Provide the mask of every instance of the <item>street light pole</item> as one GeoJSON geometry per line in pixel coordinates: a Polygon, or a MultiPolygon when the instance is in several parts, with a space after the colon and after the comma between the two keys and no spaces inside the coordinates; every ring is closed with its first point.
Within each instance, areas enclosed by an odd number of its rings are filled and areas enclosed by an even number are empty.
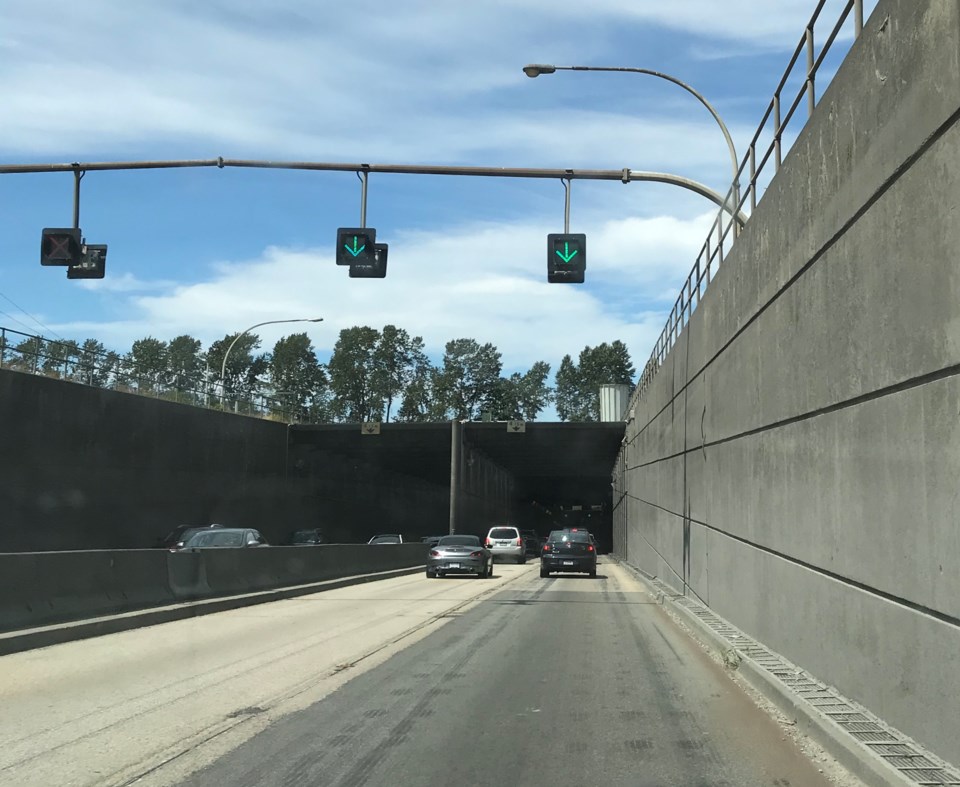
{"type": "Polygon", "coordinates": [[[267,325],[286,323],[311,322],[321,322],[324,318],[298,318],[294,319],[289,319],[265,321],[251,326],[236,336],[225,352],[221,367],[221,407],[223,407],[225,400],[225,372],[228,358],[231,351],[240,338],[257,328],[267,325]]]}
{"type": "Polygon", "coordinates": [[[661,78],[679,86],[694,96],[710,113],[716,121],[722,132],[728,148],[731,160],[733,177],[732,183],[734,204],[731,211],[737,214],[740,200],[738,179],[739,169],[739,163],[734,143],[726,125],[712,104],[699,92],[690,85],[675,77],[658,71],[643,68],[627,67],[562,66],[539,64],[531,64],[523,67],[523,71],[529,78],[535,78],[543,74],[551,74],[557,71],[585,71],[608,72],[637,73],[661,78]]]}

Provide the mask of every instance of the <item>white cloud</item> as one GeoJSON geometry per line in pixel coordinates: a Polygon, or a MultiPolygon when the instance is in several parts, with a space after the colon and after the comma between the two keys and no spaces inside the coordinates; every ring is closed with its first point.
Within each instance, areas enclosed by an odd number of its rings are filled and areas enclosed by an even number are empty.
{"type": "Polygon", "coordinates": [[[107,278],[80,280],[76,284],[81,288],[97,292],[134,293],[168,289],[176,284],[168,280],[143,280],[128,272],[124,272],[117,274],[112,273],[107,278]]]}
{"type": "MultiPolygon", "coordinates": [[[[547,89],[524,78],[519,69],[548,38],[553,56],[596,59],[609,49],[608,33],[590,31],[597,25],[659,25],[708,38],[727,38],[767,46],[789,28],[797,38],[810,10],[811,0],[780,0],[775,4],[754,0],[661,2],[650,0],[600,0],[586,5],[578,0],[493,0],[443,5],[431,0],[400,3],[362,2],[341,6],[305,2],[118,3],[110,0],[32,2],[12,0],[6,4],[0,79],[5,125],[0,147],[18,155],[130,149],[162,143],[205,156],[259,154],[332,159],[461,161],[488,155],[492,163],[532,158],[566,167],[602,157],[618,166],[695,170],[723,154],[722,141],[698,107],[681,96],[679,120],[660,117],[649,107],[635,108],[628,99],[609,113],[567,112],[563,134],[556,132],[555,116],[530,106],[547,89]]],[[[743,128],[734,132],[742,140],[753,129],[743,128]]],[[[673,104],[660,109],[678,117],[673,104]]]]}
{"type": "Polygon", "coordinates": [[[323,316],[323,324],[269,326],[260,331],[266,348],[284,334],[306,329],[322,354],[330,351],[340,329],[362,323],[378,327],[392,323],[423,337],[432,356],[439,357],[446,341],[464,336],[495,343],[503,354],[506,369],[522,369],[543,358],[556,368],[564,353],[576,354],[585,346],[621,338],[631,349],[636,365],[642,366],[665,320],[665,304],[657,300],[663,290],[676,289],[689,268],[707,216],[685,222],[670,218],[610,221],[599,227],[589,248],[588,279],[592,287],[548,284],[545,279],[545,238],[531,225],[473,225],[440,235],[408,232],[391,239],[388,277],[383,280],[349,280],[346,268],[337,267],[327,250],[269,248],[257,259],[217,264],[199,282],[164,286],[160,292],[148,294],[107,291],[103,296],[131,313],[122,320],[54,325],[58,332],[70,335],[93,335],[118,349],[147,334],[169,339],[184,332],[201,338],[205,343],[263,320],[323,316]],[[610,286],[629,296],[629,305],[616,307],[598,292],[610,286]]]}

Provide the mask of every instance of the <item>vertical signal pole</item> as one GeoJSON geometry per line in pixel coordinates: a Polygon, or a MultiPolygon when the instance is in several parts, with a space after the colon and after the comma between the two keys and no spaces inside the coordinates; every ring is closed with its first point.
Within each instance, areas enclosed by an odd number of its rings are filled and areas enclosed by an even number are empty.
{"type": "Polygon", "coordinates": [[[462,425],[456,417],[451,423],[450,481],[449,534],[456,534],[459,497],[462,425]]]}

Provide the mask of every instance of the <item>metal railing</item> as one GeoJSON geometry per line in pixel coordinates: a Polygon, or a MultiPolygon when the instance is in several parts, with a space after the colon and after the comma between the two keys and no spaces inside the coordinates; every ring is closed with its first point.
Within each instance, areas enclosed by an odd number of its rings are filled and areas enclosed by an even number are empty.
{"type": "Polygon", "coordinates": [[[761,198],[758,186],[760,175],[772,158],[776,175],[783,161],[785,132],[806,98],[807,112],[801,125],[793,128],[798,134],[815,109],[817,101],[817,75],[827,56],[836,43],[849,18],[853,15],[853,43],[859,38],[863,27],[863,0],[847,0],[818,54],[816,44],[817,24],[827,0],[820,0],[796,48],[741,162],[737,174],[725,197],[725,205],[732,205],[732,209],[719,211],[692,268],[683,285],[638,382],[636,397],[643,395],[699,303],[712,278],[730,251],[742,229],[730,216],[738,214],[748,204],[752,214],[761,198]],[[785,108],[784,94],[791,77],[802,76],[802,86],[785,108]],[[737,196],[743,178],[747,178],[747,188],[737,196]],[[802,70],[798,75],[797,67],[802,61],[802,70]],[[769,142],[761,142],[769,135],[769,142]]]}
{"type": "Polygon", "coordinates": [[[92,352],[61,340],[55,340],[0,327],[0,368],[40,375],[123,392],[142,395],[190,405],[289,422],[298,421],[296,409],[281,397],[260,391],[238,394],[225,389],[222,383],[211,379],[211,369],[188,375],[173,370],[154,376],[138,374],[127,358],[111,352],[92,352]]]}

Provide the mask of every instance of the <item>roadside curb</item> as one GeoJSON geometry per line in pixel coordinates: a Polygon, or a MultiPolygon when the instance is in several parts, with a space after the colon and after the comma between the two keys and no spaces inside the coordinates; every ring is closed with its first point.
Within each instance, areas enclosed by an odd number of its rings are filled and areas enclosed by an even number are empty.
{"type": "Polygon", "coordinates": [[[280,588],[252,593],[220,597],[149,608],[111,615],[32,628],[0,633],[0,657],[29,650],[210,614],[343,587],[418,573],[424,570],[423,564],[411,567],[280,588]]]}
{"type": "Polygon", "coordinates": [[[613,555],[608,555],[647,586],[659,604],[682,620],[721,658],[727,669],[739,671],[748,684],[794,721],[799,729],[820,745],[855,776],[867,784],[900,787],[908,785],[960,785],[960,772],[862,707],[730,624],[699,601],[679,594],[657,578],[651,576],[613,555]]]}

